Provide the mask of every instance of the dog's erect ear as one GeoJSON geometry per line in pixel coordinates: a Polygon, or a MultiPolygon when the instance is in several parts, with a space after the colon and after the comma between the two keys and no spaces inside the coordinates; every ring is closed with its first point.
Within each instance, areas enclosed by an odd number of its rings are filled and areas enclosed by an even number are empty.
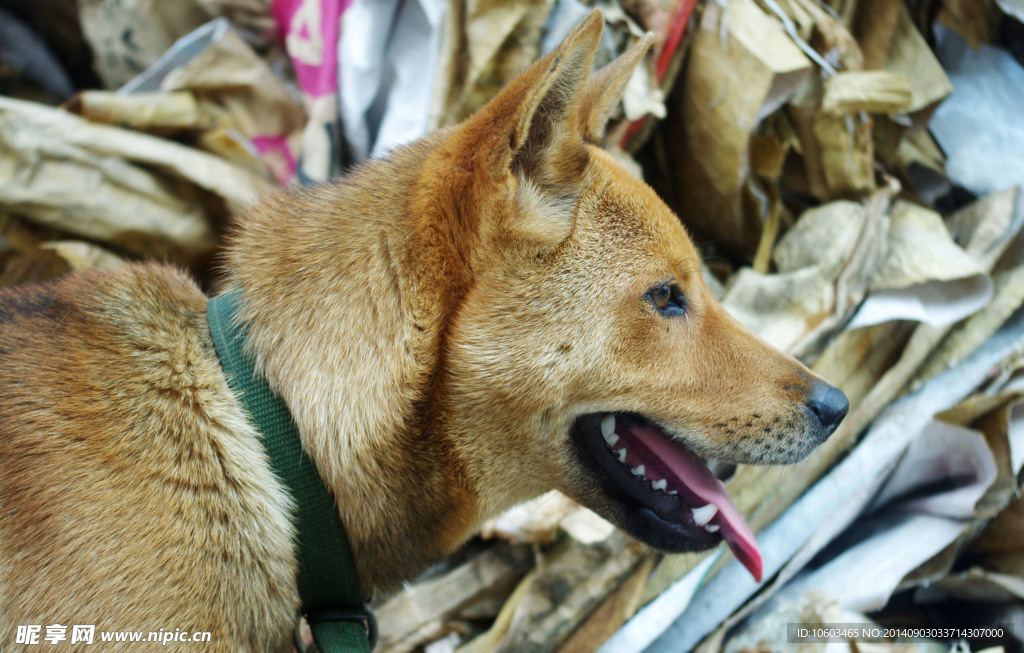
{"type": "Polygon", "coordinates": [[[524,114],[525,135],[513,159],[513,169],[544,185],[560,185],[567,179],[573,179],[581,172],[587,158],[576,130],[576,123],[583,92],[592,69],[595,54],[603,28],[603,16],[600,10],[594,10],[569,34],[558,48],[548,56],[553,58],[547,88],[527,99],[524,114]]]}
{"type": "Polygon", "coordinates": [[[606,126],[621,98],[627,84],[637,65],[641,62],[655,40],[654,35],[649,32],[615,60],[593,75],[589,79],[580,104],[579,120],[584,140],[595,145],[601,145],[604,138],[606,126]]]}
{"type": "Polygon", "coordinates": [[[575,28],[555,50],[534,64],[511,82],[465,125],[466,132],[480,146],[489,147],[485,154],[492,171],[504,175],[511,173],[518,174],[541,186],[561,185],[580,173],[586,161],[586,154],[578,127],[578,118],[585,85],[590,73],[603,25],[603,14],[595,9],[575,28]]]}

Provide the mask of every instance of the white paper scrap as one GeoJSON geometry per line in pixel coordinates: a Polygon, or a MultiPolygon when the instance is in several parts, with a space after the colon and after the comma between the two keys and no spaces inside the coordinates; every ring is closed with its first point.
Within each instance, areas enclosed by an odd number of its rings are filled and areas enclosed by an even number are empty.
{"type": "Polygon", "coordinates": [[[929,128],[947,155],[946,171],[952,181],[980,196],[1024,184],[1024,97],[1024,68],[1005,50],[984,44],[974,51],[961,36],[943,25],[936,23],[937,54],[954,87],[954,93],[937,108],[929,124],[929,128]]]}

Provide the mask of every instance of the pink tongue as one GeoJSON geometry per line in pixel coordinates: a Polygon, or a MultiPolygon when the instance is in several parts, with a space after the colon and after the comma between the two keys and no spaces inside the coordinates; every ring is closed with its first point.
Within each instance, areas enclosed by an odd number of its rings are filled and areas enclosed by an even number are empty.
{"type": "Polygon", "coordinates": [[[714,520],[720,527],[724,539],[736,557],[748,570],[758,583],[762,580],[763,562],[754,536],[729,497],[724,485],[697,456],[685,448],[676,446],[659,430],[650,426],[644,425],[629,429],[650,451],[664,462],[677,478],[678,482],[684,485],[701,499],[718,507],[718,513],[714,520]]]}

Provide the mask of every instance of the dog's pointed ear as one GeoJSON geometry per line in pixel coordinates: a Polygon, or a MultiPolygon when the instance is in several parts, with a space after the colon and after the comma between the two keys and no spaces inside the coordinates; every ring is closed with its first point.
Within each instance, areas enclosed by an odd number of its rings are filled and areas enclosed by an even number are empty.
{"type": "Polygon", "coordinates": [[[505,175],[510,173],[519,174],[543,186],[564,181],[559,177],[571,177],[566,165],[566,154],[579,159],[580,172],[586,158],[578,128],[578,118],[582,99],[603,27],[603,14],[596,9],[575,27],[557,48],[518,76],[465,124],[466,132],[477,144],[489,148],[483,152],[492,171],[505,175]]]}
{"type": "Polygon", "coordinates": [[[655,40],[654,34],[649,32],[616,59],[594,74],[589,80],[580,104],[580,126],[584,141],[601,146],[604,138],[606,126],[623,95],[625,88],[635,69],[643,59],[655,40]]]}

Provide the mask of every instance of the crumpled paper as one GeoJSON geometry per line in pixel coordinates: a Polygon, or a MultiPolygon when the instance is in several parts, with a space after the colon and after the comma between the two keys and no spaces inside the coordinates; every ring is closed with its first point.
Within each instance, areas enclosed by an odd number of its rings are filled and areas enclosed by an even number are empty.
{"type": "Polygon", "coordinates": [[[746,267],[731,281],[723,304],[735,316],[780,349],[793,350],[813,329],[837,312],[857,308],[846,328],[850,330],[894,320],[916,320],[938,328],[951,324],[984,307],[992,297],[992,281],[975,260],[956,244],[938,213],[898,200],[889,213],[883,243],[870,238],[869,256],[860,259],[850,256],[865,224],[864,208],[855,202],[839,201],[807,211],[776,245],[774,257],[779,273],[764,275],[746,267]],[[838,307],[835,284],[842,266],[853,264],[867,273],[867,296],[859,306],[838,307]]]}
{"type": "Polygon", "coordinates": [[[686,189],[685,198],[674,205],[684,222],[708,237],[725,240],[751,252],[756,248],[767,209],[760,214],[744,209],[742,202],[752,181],[748,153],[752,133],[761,121],[789,100],[812,70],[811,62],[790,39],[779,22],[766,14],[751,0],[734,0],[724,7],[716,3],[708,3],[692,45],[682,84],[686,91],[679,96],[678,118],[666,125],[674,182],[686,189]]]}
{"type": "Polygon", "coordinates": [[[964,39],[950,29],[939,27],[937,31],[940,57],[950,76],[956,93],[937,108],[929,127],[948,157],[946,171],[952,181],[978,195],[985,195],[1014,186],[1024,186],[1024,115],[1020,109],[1024,104],[1024,69],[1008,52],[992,46],[982,44],[977,51],[970,48],[964,39]]]}
{"type": "Polygon", "coordinates": [[[235,31],[227,19],[221,18],[204,25],[180,39],[149,68],[119,90],[120,94],[133,95],[138,93],[188,91],[193,95],[202,111],[217,121],[218,127],[236,130],[252,142],[265,165],[280,183],[288,183],[298,170],[299,150],[306,121],[305,113],[265,61],[252,50],[235,31]]]}
{"type": "Polygon", "coordinates": [[[107,88],[118,88],[129,81],[159,59],[178,38],[205,23],[210,17],[198,4],[189,0],[164,1],[158,0],[79,0],[78,5],[83,32],[95,55],[94,66],[107,88]]]}
{"type": "Polygon", "coordinates": [[[213,156],[148,135],[90,122],[61,110],[0,97],[0,203],[31,220],[86,238],[114,244],[135,254],[170,258],[186,264],[209,254],[217,243],[207,213],[206,201],[200,189],[222,198],[231,212],[239,212],[271,189],[263,179],[213,156]]]}
{"type": "Polygon", "coordinates": [[[588,509],[583,507],[559,492],[553,490],[525,503],[519,505],[484,523],[480,533],[485,539],[498,538],[517,543],[527,542],[536,544],[553,542],[559,528],[581,543],[591,544],[604,540],[614,532],[614,526],[588,509]]]}
{"type": "Polygon", "coordinates": [[[441,0],[415,0],[403,3],[396,0],[355,0],[344,14],[344,35],[339,53],[340,95],[342,123],[349,156],[358,161],[416,139],[435,126],[437,108],[432,107],[446,8],[441,0]]]}
{"type": "Polygon", "coordinates": [[[324,181],[340,173],[344,161],[338,117],[339,60],[341,45],[348,37],[342,39],[342,20],[352,0],[272,0],[271,12],[295,73],[296,81],[308,119],[301,134],[300,156],[293,162],[299,182],[306,184],[324,181]]]}
{"type": "Polygon", "coordinates": [[[955,244],[939,213],[899,200],[892,209],[888,253],[873,277],[868,296],[847,327],[853,329],[893,320],[911,320],[923,322],[937,328],[949,325],[973,313],[986,305],[992,296],[992,281],[974,259],[955,244]]]}

